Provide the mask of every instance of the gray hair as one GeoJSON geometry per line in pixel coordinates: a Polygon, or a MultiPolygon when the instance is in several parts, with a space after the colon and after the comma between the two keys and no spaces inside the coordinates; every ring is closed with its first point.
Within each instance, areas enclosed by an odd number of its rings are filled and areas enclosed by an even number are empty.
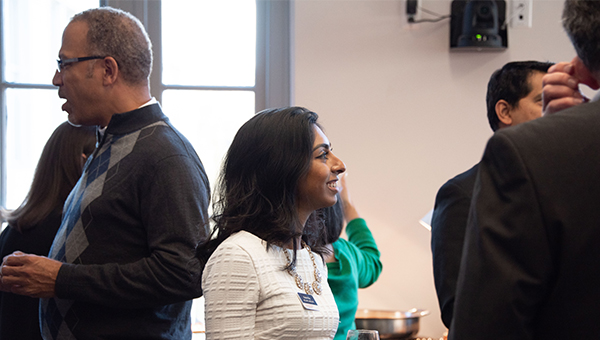
{"type": "Polygon", "coordinates": [[[130,13],[110,7],[101,7],[88,10],[75,15],[70,22],[86,22],[89,29],[87,36],[88,47],[90,55],[111,56],[116,60],[124,80],[130,84],[147,84],[152,68],[152,44],[141,22],[130,13]]]}
{"type": "Polygon", "coordinates": [[[592,72],[600,71],[600,1],[566,0],[562,16],[563,26],[583,64],[592,72]]]}

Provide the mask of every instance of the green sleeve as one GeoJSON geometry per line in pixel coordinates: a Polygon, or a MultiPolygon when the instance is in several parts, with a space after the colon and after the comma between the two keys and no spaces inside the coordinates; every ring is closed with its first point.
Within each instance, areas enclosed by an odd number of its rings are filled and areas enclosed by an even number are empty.
{"type": "Polygon", "coordinates": [[[382,270],[382,264],[380,260],[380,253],[372,234],[367,226],[366,221],[361,218],[356,218],[348,223],[346,227],[346,233],[348,237],[348,241],[355,246],[355,253],[358,272],[359,288],[366,288],[375,282],[378,278],[382,270]]]}

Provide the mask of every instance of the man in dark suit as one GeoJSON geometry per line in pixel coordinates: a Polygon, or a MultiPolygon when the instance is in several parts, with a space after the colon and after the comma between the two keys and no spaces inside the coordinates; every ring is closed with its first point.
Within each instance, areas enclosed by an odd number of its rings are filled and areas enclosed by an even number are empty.
{"type": "MultiPolygon", "coordinates": [[[[599,339],[600,326],[597,309],[600,304],[600,247],[596,244],[600,238],[600,136],[600,102],[593,101],[496,133],[489,141],[479,168],[469,219],[459,277],[453,321],[451,325],[449,340],[486,339],[599,339]]],[[[600,1],[566,0],[563,16],[563,25],[575,47],[578,56],[573,63],[582,82],[597,90],[600,79],[600,1]]]]}
{"type": "MultiPolygon", "coordinates": [[[[432,218],[432,237],[431,242],[436,290],[444,324],[449,327],[452,319],[456,285],[459,269],[469,208],[478,167],[476,165],[467,171],[451,179],[442,186],[438,192],[432,218]]],[[[494,72],[490,79],[486,98],[488,120],[492,130],[496,131],[501,128],[513,126],[542,116],[542,78],[552,64],[533,61],[508,63],[494,72]]]]}

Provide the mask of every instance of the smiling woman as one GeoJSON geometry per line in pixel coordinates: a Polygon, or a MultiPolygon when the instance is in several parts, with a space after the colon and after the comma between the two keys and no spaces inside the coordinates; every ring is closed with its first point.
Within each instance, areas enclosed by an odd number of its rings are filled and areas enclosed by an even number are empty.
{"type": "MultiPolygon", "coordinates": [[[[309,170],[305,177],[301,179],[298,188],[298,213],[307,216],[317,209],[334,205],[337,199],[338,188],[337,184],[338,180],[338,174],[342,172],[337,170],[344,167],[342,162],[332,153],[332,149],[328,139],[319,127],[315,125],[313,131],[315,137],[313,151],[313,156],[309,170]],[[332,164],[337,169],[332,170],[332,164]]],[[[300,220],[303,220],[301,216],[300,220]]]]}
{"type": "Polygon", "coordinates": [[[297,107],[261,111],[240,128],[227,154],[221,174],[214,210],[215,226],[212,237],[200,243],[197,249],[197,257],[206,265],[201,278],[205,301],[207,339],[237,338],[318,339],[333,338],[338,326],[338,312],[329,286],[321,279],[328,275],[321,256],[324,249],[324,232],[322,222],[317,218],[315,210],[335,204],[336,200],[338,175],[345,171],[345,164],[331,152],[329,141],[317,123],[317,116],[314,112],[297,107]]]}

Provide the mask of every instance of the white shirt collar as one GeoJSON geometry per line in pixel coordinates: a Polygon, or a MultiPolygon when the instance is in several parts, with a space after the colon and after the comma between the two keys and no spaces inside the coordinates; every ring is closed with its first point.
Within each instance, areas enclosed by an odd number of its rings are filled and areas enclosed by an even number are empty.
{"type": "Polygon", "coordinates": [[[138,107],[138,109],[143,107],[148,106],[153,104],[158,103],[156,99],[154,98],[156,97],[152,97],[149,101],[145,103],[138,107]]]}

